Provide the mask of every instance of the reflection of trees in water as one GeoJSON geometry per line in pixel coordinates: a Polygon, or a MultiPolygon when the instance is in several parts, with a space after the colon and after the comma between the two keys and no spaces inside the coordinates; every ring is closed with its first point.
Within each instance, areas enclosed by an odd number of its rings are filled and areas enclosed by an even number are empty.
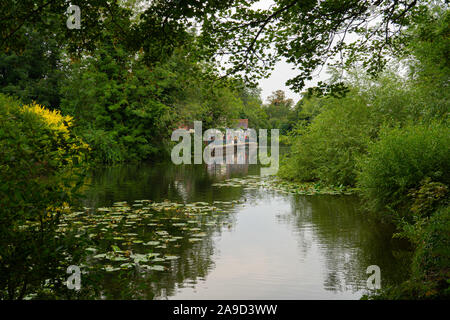
{"type": "Polygon", "coordinates": [[[87,180],[86,185],[83,190],[86,196],[83,206],[93,207],[97,205],[108,206],[117,201],[132,201],[138,199],[148,199],[158,202],[167,199],[180,202],[207,201],[211,202],[219,197],[223,201],[238,199],[242,194],[242,188],[214,188],[210,186],[214,181],[235,177],[244,176],[248,174],[259,174],[258,166],[240,165],[215,165],[211,166],[201,165],[185,165],[177,166],[170,164],[138,164],[106,167],[96,169],[87,180]]]}
{"type": "Polygon", "coordinates": [[[299,248],[301,255],[301,259],[304,260],[307,258],[308,252],[311,248],[313,243],[313,233],[311,229],[312,209],[308,203],[304,202],[297,202],[297,207],[293,207],[289,213],[283,213],[276,216],[278,222],[283,223],[289,226],[293,226],[296,237],[299,244],[299,248]]]}
{"type": "MultiPolygon", "coordinates": [[[[149,271],[143,265],[138,265],[130,270],[121,270],[110,273],[97,269],[90,274],[83,277],[82,294],[78,297],[87,298],[120,299],[165,299],[175,294],[177,289],[186,286],[194,286],[199,279],[205,279],[207,275],[214,267],[214,262],[212,258],[215,248],[213,237],[220,235],[223,226],[234,223],[234,216],[232,210],[228,213],[222,213],[215,218],[216,226],[207,226],[203,223],[211,219],[209,216],[202,216],[201,232],[207,233],[200,242],[190,243],[188,238],[181,239],[179,247],[172,247],[164,251],[165,254],[178,256],[178,259],[170,261],[170,266],[166,271],[149,271]]],[[[166,224],[163,228],[170,234],[174,236],[182,235],[172,226],[166,224]]],[[[149,265],[162,265],[169,266],[165,261],[160,263],[153,263],[149,265]]],[[[99,265],[96,267],[103,267],[103,265],[99,265]]]]}
{"type": "Polygon", "coordinates": [[[119,271],[112,274],[98,273],[98,278],[94,285],[98,288],[101,287],[102,296],[106,299],[165,299],[175,294],[177,287],[187,282],[193,285],[200,279],[205,278],[209,271],[214,267],[214,263],[211,258],[214,251],[214,245],[210,236],[200,243],[196,243],[190,248],[185,247],[179,252],[180,258],[171,262],[171,267],[165,271],[149,271],[139,266],[133,270],[119,271]]]}
{"type": "MultiPolygon", "coordinates": [[[[215,188],[210,186],[215,180],[248,174],[248,166],[228,166],[226,176],[215,174],[205,166],[142,165],[122,166],[102,168],[93,173],[84,191],[86,195],[84,202],[85,206],[94,207],[109,206],[114,202],[126,200],[131,204],[135,200],[147,199],[157,202],[167,199],[176,202],[190,202],[203,201],[211,203],[215,200],[230,201],[241,199],[244,193],[242,188],[215,188]]],[[[93,272],[84,283],[85,297],[93,298],[118,299],[164,299],[175,294],[178,287],[195,285],[199,279],[204,279],[214,267],[212,256],[214,252],[214,243],[213,236],[220,236],[224,227],[232,227],[235,223],[235,208],[229,208],[225,212],[214,214],[215,226],[206,226],[205,223],[212,218],[208,216],[202,216],[201,232],[207,233],[201,242],[191,243],[186,238],[181,241],[180,246],[166,253],[179,256],[177,260],[171,261],[171,267],[165,271],[147,271],[140,268],[109,273],[103,271],[93,272]]],[[[164,229],[172,235],[177,236],[171,225],[165,225],[164,229]]]]}
{"type": "MultiPolygon", "coordinates": [[[[383,286],[390,283],[398,283],[406,273],[404,269],[407,264],[399,259],[394,259],[395,250],[399,248],[391,239],[392,230],[387,226],[371,221],[357,210],[359,206],[357,199],[351,197],[329,196],[303,196],[283,195],[276,191],[266,190],[262,191],[244,187],[212,187],[211,184],[219,180],[259,173],[259,168],[245,165],[185,166],[139,164],[141,165],[112,167],[100,169],[92,175],[89,187],[85,189],[86,196],[85,205],[90,207],[109,206],[114,202],[126,200],[130,203],[137,199],[148,199],[158,202],[165,200],[180,202],[188,202],[203,201],[211,203],[215,200],[228,201],[245,199],[248,206],[257,205],[263,201],[275,201],[286,198],[291,199],[291,211],[276,213],[278,221],[293,227],[304,259],[314,250],[318,251],[326,272],[323,286],[330,291],[358,290],[365,287],[365,282],[368,277],[365,273],[367,266],[374,264],[380,266],[383,286]]],[[[217,220],[219,225],[207,227],[202,224],[201,230],[207,234],[201,242],[191,243],[186,239],[182,240],[181,246],[169,253],[180,256],[178,260],[172,261],[170,270],[162,272],[154,271],[149,272],[121,271],[116,276],[102,271],[96,285],[101,288],[105,297],[118,299],[125,298],[141,299],[166,298],[175,294],[178,287],[185,286],[194,286],[197,281],[204,278],[214,267],[213,255],[214,251],[213,236],[220,235],[225,225],[233,227],[236,218],[232,209],[226,214],[219,214],[217,220]]],[[[170,227],[164,226],[171,233],[170,227]]]]}
{"type": "Polygon", "coordinates": [[[359,203],[355,197],[327,196],[322,195],[313,197],[297,196],[291,198],[292,210],[288,213],[278,216],[278,220],[294,227],[299,239],[300,246],[304,256],[312,247],[312,243],[317,243],[319,252],[324,259],[324,264],[327,271],[324,287],[328,291],[360,290],[365,288],[367,279],[366,268],[370,265],[379,265],[382,273],[382,285],[399,282],[407,272],[404,268],[405,263],[394,257],[396,250],[400,249],[399,244],[392,240],[392,228],[387,225],[383,225],[374,221],[370,221],[367,216],[358,211],[359,203]]]}
{"type": "MultiPolygon", "coordinates": [[[[249,164],[239,164],[235,163],[237,164],[217,164],[209,165],[207,166],[208,174],[212,177],[213,177],[219,180],[229,179],[230,178],[241,175],[244,176],[248,174],[249,174],[249,168],[249,164]]],[[[252,170],[253,166],[251,167],[250,170],[252,170]]]]}
{"type": "Polygon", "coordinates": [[[193,286],[197,283],[198,279],[205,279],[210,270],[214,269],[214,262],[211,260],[214,253],[214,243],[210,234],[202,242],[198,244],[191,250],[184,251],[180,259],[173,262],[173,267],[169,273],[163,275],[160,282],[156,284],[158,293],[157,297],[161,299],[167,298],[175,294],[178,287],[188,286],[193,286]]]}

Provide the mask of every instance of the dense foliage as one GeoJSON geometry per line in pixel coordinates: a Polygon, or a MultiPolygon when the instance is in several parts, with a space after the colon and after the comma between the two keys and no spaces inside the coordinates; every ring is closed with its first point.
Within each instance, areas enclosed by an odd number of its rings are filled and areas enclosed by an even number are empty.
{"type": "Polygon", "coordinates": [[[432,123],[425,125],[410,125],[403,128],[398,128],[382,130],[379,139],[374,143],[369,145],[367,153],[360,161],[360,173],[358,177],[358,184],[367,201],[374,210],[384,210],[389,209],[395,212],[410,211],[411,202],[409,194],[412,188],[419,186],[422,181],[428,178],[435,182],[439,182],[446,186],[450,186],[450,128],[445,124],[432,123]]]}
{"type": "Polygon", "coordinates": [[[310,126],[299,126],[297,133],[301,136],[293,142],[292,153],[289,158],[284,160],[285,165],[281,168],[280,175],[288,179],[295,179],[303,181],[314,181],[321,180],[331,185],[353,185],[356,179],[355,168],[355,158],[364,152],[368,141],[374,133],[374,120],[362,96],[355,94],[341,99],[332,98],[325,100],[323,106],[326,110],[315,117],[310,126]]]}
{"type": "Polygon", "coordinates": [[[448,83],[449,78],[448,33],[448,11],[435,7],[405,31],[402,37],[408,38],[409,44],[401,54],[392,53],[391,69],[375,78],[366,76],[353,67],[345,69],[346,75],[345,86],[350,88],[344,98],[330,97],[306,97],[298,104],[298,108],[307,107],[303,113],[311,117],[300,117],[296,129],[291,132],[292,148],[290,154],[284,159],[280,174],[284,178],[299,181],[313,181],[356,188],[369,212],[376,213],[379,218],[395,223],[401,231],[398,236],[407,238],[416,248],[411,266],[411,278],[397,288],[387,288],[377,297],[403,299],[446,298],[449,293],[448,272],[450,253],[448,242],[449,227],[448,216],[450,177],[450,145],[448,83]]]}

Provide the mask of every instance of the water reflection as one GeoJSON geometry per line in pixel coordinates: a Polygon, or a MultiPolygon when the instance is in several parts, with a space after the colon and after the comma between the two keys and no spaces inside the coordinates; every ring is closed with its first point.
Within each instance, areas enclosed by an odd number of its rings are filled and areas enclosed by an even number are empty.
{"type": "Polygon", "coordinates": [[[323,285],[326,290],[337,292],[351,291],[353,292],[364,291],[366,287],[366,268],[371,265],[379,265],[383,274],[383,285],[393,284],[401,280],[408,271],[404,262],[394,256],[397,251],[401,251],[405,244],[392,239],[393,226],[381,224],[375,221],[370,221],[368,217],[359,210],[359,204],[356,198],[345,196],[327,196],[323,195],[311,197],[297,196],[292,199],[290,212],[279,217],[280,220],[294,227],[295,232],[300,240],[299,245],[305,255],[310,247],[316,245],[322,257],[326,272],[323,285]]]}
{"type": "MultiPolygon", "coordinates": [[[[87,207],[111,206],[114,202],[147,199],[157,202],[167,199],[171,201],[187,203],[198,201],[212,203],[219,201],[229,202],[238,200],[242,203],[230,206],[224,213],[202,218],[201,231],[207,234],[201,242],[191,243],[185,238],[178,247],[168,248],[180,258],[170,262],[170,268],[164,272],[141,273],[137,270],[121,271],[119,276],[104,275],[92,282],[92,286],[99,288],[102,298],[115,299],[131,298],[136,299],[325,299],[342,298],[357,299],[364,293],[367,276],[365,272],[368,265],[376,264],[380,266],[382,273],[382,285],[399,282],[406,275],[405,264],[395,253],[401,252],[401,246],[391,240],[392,230],[387,226],[371,221],[358,211],[358,200],[352,197],[322,196],[295,196],[268,190],[237,187],[216,187],[211,185],[216,181],[250,175],[259,175],[260,169],[255,165],[238,165],[184,166],[141,164],[100,168],[94,171],[85,187],[86,198],[83,203],[87,207]]],[[[170,226],[170,217],[153,218],[171,234],[178,232],[170,226]]],[[[140,226],[135,229],[136,233],[152,232],[152,227],[140,226]]]]}

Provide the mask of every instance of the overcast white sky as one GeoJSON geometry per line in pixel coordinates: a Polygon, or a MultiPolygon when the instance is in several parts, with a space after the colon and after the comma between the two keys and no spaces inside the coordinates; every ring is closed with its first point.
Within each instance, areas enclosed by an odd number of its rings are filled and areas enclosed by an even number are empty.
{"type": "MultiPolygon", "coordinates": [[[[285,85],[286,81],[298,75],[298,71],[292,70],[292,65],[287,63],[284,61],[279,61],[275,66],[274,70],[269,78],[259,80],[259,85],[262,90],[261,97],[264,103],[268,102],[267,101],[267,97],[271,95],[273,91],[280,90],[285,91],[287,97],[293,99],[295,104],[300,98],[300,94],[295,93],[291,90],[285,85]]],[[[326,74],[324,69],[319,76],[314,77],[312,82],[307,83],[308,86],[312,86],[320,80],[326,80],[326,74]]]]}
{"type": "MultiPolygon", "coordinates": [[[[261,98],[265,104],[267,101],[267,97],[271,95],[275,91],[280,89],[286,92],[286,97],[293,99],[295,103],[299,101],[301,95],[292,91],[285,85],[286,81],[293,78],[299,74],[299,71],[295,70],[294,66],[284,61],[279,61],[276,65],[270,77],[259,80],[259,85],[262,89],[261,98]]],[[[324,81],[329,78],[329,74],[327,74],[327,66],[321,68],[320,74],[317,70],[313,75],[313,80],[306,83],[305,89],[309,87],[314,86],[320,81],[324,81]]],[[[267,9],[274,4],[273,0],[260,0],[259,2],[253,5],[254,8],[267,9]]],[[[347,33],[345,40],[348,43],[356,41],[358,37],[357,34],[347,33]]],[[[376,20],[372,23],[375,23],[379,20],[376,20]]],[[[338,37],[334,40],[337,41],[338,37]]]]}

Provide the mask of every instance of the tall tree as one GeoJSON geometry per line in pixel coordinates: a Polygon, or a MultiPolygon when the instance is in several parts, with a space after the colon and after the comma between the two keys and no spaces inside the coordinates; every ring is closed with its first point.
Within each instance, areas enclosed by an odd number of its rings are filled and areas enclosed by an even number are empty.
{"type": "Polygon", "coordinates": [[[292,99],[286,97],[284,90],[276,90],[268,99],[269,104],[266,106],[266,110],[271,128],[280,129],[282,133],[285,133],[293,127],[295,119],[295,112],[293,108],[294,103],[292,99]]]}
{"type": "Polygon", "coordinates": [[[25,35],[27,43],[22,53],[17,53],[13,51],[4,52],[0,52],[0,92],[6,94],[16,96],[24,103],[30,103],[33,101],[51,108],[57,108],[60,102],[59,83],[63,75],[61,56],[62,49],[54,38],[44,37],[38,32],[31,31],[25,35]]]}

